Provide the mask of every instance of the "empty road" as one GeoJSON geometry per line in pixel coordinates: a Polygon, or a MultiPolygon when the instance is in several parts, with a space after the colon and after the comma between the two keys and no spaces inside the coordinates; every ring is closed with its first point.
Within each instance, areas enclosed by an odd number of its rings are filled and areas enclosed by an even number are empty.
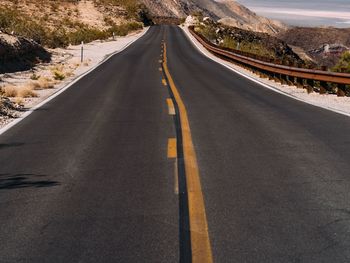
{"type": "Polygon", "coordinates": [[[350,262],[350,118],[294,100],[265,88],[232,72],[201,55],[177,26],[154,26],[141,38],[127,49],[112,58],[15,126],[0,136],[0,262],[192,262],[337,262],[350,262]],[[209,249],[200,250],[208,243],[209,249]]]}

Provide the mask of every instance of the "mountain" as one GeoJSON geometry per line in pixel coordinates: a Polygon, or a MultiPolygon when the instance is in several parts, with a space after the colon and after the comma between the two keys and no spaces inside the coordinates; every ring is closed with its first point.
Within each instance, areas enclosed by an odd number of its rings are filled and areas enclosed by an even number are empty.
{"type": "Polygon", "coordinates": [[[161,16],[178,17],[182,18],[193,13],[200,12],[204,15],[229,26],[234,26],[239,28],[272,34],[275,34],[283,31],[288,28],[280,22],[259,16],[234,0],[155,0],[141,0],[147,7],[153,16],[161,16]]]}
{"type": "Polygon", "coordinates": [[[232,0],[221,0],[219,4],[225,9],[229,11],[226,16],[219,20],[222,24],[237,27],[243,29],[266,33],[275,34],[285,31],[288,27],[282,23],[282,22],[266,18],[258,15],[250,10],[244,6],[232,0]]]}

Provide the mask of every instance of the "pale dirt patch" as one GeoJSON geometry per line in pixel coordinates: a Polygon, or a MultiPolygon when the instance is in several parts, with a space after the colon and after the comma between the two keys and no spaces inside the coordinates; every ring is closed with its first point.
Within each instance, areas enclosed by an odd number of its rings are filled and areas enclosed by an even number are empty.
{"type": "Polygon", "coordinates": [[[89,1],[80,1],[77,6],[77,8],[79,12],[78,16],[78,20],[83,23],[94,27],[101,28],[105,27],[104,18],[102,14],[95,6],[93,2],[89,1]]]}

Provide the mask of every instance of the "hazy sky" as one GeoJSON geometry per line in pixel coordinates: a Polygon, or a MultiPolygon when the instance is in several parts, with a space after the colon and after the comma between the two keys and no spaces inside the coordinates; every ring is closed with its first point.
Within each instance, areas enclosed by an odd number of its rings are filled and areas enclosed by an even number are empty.
{"type": "Polygon", "coordinates": [[[293,25],[300,25],[319,26],[323,25],[327,26],[346,27],[350,27],[350,0],[273,0],[236,0],[257,13],[268,17],[278,19],[293,25]]]}

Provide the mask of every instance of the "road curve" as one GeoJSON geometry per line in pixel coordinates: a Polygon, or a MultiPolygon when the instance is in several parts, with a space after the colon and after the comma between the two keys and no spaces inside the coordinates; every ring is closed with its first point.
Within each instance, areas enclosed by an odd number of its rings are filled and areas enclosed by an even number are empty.
{"type": "Polygon", "coordinates": [[[230,71],[200,54],[177,26],[154,26],[144,36],[127,49],[115,56],[60,95],[0,136],[0,262],[179,262],[182,242],[179,197],[176,193],[176,180],[174,176],[174,160],[167,157],[168,140],[177,136],[176,123],[168,112],[167,99],[170,95],[162,80],[164,76],[160,68],[161,42],[164,37],[167,44],[168,68],[186,108],[197,160],[214,262],[350,262],[350,118],[297,101],[271,91],[230,71]]]}

